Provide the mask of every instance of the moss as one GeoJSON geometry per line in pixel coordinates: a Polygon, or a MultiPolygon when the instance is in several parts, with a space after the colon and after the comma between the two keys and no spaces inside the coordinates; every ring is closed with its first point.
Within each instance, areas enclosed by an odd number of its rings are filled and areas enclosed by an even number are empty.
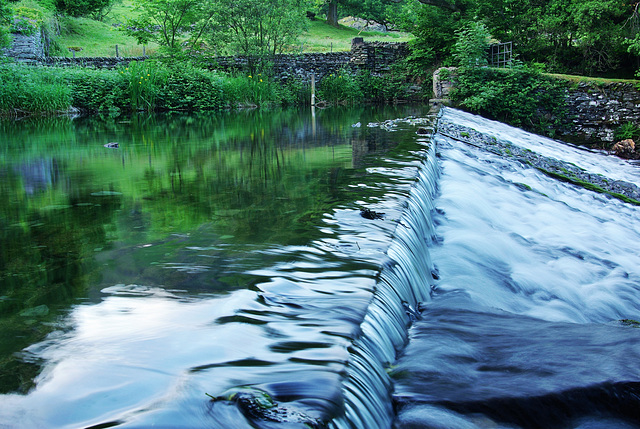
{"type": "Polygon", "coordinates": [[[599,186],[589,182],[579,179],[575,177],[571,177],[547,170],[540,167],[535,167],[540,171],[549,176],[559,180],[579,186],[585,189],[600,193],[606,194],[616,198],[626,203],[640,206],[640,201],[634,199],[621,194],[609,191],[599,186]]]}
{"type": "Polygon", "coordinates": [[[637,328],[640,327],[640,322],[636,320],[632,319],[621,319],[620,321],[623,325],[637,328]]]}

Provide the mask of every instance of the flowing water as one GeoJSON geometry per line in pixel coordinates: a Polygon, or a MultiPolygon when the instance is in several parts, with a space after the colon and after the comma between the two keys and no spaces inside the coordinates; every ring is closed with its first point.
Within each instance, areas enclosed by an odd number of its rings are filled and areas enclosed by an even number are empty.
{"type": "MultiPolygon", "coordinates": [[[[395,396],[398,412],[397,427],[453,428],[621,428],[640,427],[640,293],[640,207],[551,178],[515,158],[502,157],[438,134],[435,139],[439,154],[440,175],[433,219],[437,238],[430,251],[439,275],[430,300],[422,305],[421,319],[412,324],[409,344],[394,366],[395,396]]],[[[639,184],[640,170],[624,161],[579,149],[448,108],[440,120],[469,127],[504,141],[618,180],[639,184]]]]}
{"type": "MultiPolygon", "coordinates": [[[[0,427],[5,428],[277,428],[284,427],[385,428],[640,428],[640,231],[637,206],[553,179],[517,159],[497,155],[441,135],[415,134],[431,120],[382,121],[426,114],[424,110],[409,107],[401,109],[332,109],[316,112],[251,112],[195,117],[134,117],[129,120],[57,119],[2,124],[0,158],[0,365],[0,427]],[[117,141],[118,149],[102,146],[117,141]]],[[[439,120],[466,126],[501,140],[618,180],[639,184],[638,167],[447,108],[439,120]]]]}

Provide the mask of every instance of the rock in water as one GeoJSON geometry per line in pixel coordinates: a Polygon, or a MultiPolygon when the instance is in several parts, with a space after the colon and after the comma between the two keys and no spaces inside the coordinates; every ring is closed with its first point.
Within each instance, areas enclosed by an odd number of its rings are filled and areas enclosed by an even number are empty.
{"type": "Polygon", "coordinates": [[[367,208],[362,208],[364,209],[361,209],[360,215],[364,218],[372,220],[381,219],[383,219],[384,213],[376,212],[367,208]]]}
{"type": "Polygon", "coordinates": [[[111,142],[106,144],[105,143],[104,147],[109,148],[119,148],[119,143],[117,142],[111,142]]]}

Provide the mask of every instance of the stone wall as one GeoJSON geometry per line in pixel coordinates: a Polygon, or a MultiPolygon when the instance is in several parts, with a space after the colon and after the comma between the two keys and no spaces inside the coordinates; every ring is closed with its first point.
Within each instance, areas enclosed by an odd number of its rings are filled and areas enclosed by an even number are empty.
{"type": "Polygon", "coordinates": [[[577,88],[570,89],[567,94],[567,104],[569,111],[567,124],[570,131],[562,134],[576,140],[581,140],[594,143],[601,142],[614,142],[614,133],[618,127],[629,122],[640,126],[640,92],[633,83],[617,83],[599,84],[583,82],[578,84],[577,88]]]}
{"type": "Polygon", "coordinates": [[[455,67],[443,67],[436,70],[433,74],[433,93],[434,99],[440,100],[444,100],[449,99],[450,92],[455,83],[455,77],[454,73],[456,69],[455,67]]]}
{"type": "MultiPolygon", "coordinates": [[[[278,55],[272,60],[273,70],[276,78],[285,79],[293,77],[309,80],[312,74],[316,75],[316,80],[321,80],[324,75],[335,72],[340,69],[346,67],[380,73],[387,72],[392,64],[408,54],[407,43],[365,42],[360,38],[355,38],[351,50],[346,52],[323,53],[287,54],[278,55]]],[[[21,62],[54,66],[77,66],[106,69],[128,64],[132,61],[143,61],[148,57],[50,57],[45,55],[45,45],[40,34],[29,37],[14,34],[13,48],[5,50],[4,54],[21,62]]],[[[249,60],[244,57],[215,57],[210,60],[210,68],[226,71],[232,71],[249,70],[249,60]]]]}
{"type": "Polygon", "coordinates": [[[105,69],[113,69],[120,65],[127,65],[133,61],[143,61],[149,58],[147,57],[78,57],[74,58],[68,57],[45,57],[39,63],[48,66],[71,67],[81,67],[105,69]]]}
{"type": "MultiPolygon", "coordinates": [[[[277,79],[285,79],[293,77],[308,81],[313,73],[318,81],[325,75],[344,67],[349,67],[351,58],[351,52],[338,52],[336,53],[317,53],[295,54],[285,54],[277,55],[270,61],[273,68],[273,73],[277,79]]],[[[229,56],[212,58],[210,68],[216,70],[231,72],[238,71],[245,71],[249,70],[249,60],[245,57],[231,57],[229,56]]]]}
{"type": "Polygon", "coordinates": [[[11,34],[12,40],[11,46],[2,50],[3,55],[13,58],[20,62],[28,64],[37,64],[45,58],[45,45],[42,34],[41,32],[37,32],[33,35],[29,36],[15,33],[11,34]]]}
{"type": "Polygon", "coordinates": [[[362,38],[354,38],[352,42],[351,55],[350,63],[358,68],[365,69],[375,73],[381,73],[388,72],[392,64],[407,56],[408,52],[408,47],[406,43],[383,42],[364,42],[362,38]]]}
{"type": "MultiPolygon", "coordinates": [[[[566,95],[567,116],[563,128],[558,134],[561,139],[572,142],[591,144],[610,143],[615,143],[614,133],[620,126],[630,122],[640,127],[640,90],[632,83],[608,83],[582,82],[568,89],[566,95]]],[[[455,68],[442,68],[435,71],[433,77],[433,83],[434,101],[447,101],[451,88],[455,86],[455,68]],[[441,71],[448,70],[445,78],[441,78],[441,71]]]]}

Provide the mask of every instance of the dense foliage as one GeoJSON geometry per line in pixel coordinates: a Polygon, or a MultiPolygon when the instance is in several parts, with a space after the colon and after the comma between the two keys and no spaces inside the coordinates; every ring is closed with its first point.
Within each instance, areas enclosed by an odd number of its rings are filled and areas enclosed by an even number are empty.
{"type": "Polygon", "coordinates": [[[538,71],[524,67],[516,67],[509,69],[487,68],[459,68],[456,75],[457,85],[451,97],[464,108],[482,115],[541,133],[553,136],[560,126],[566,115],[565,94],[567,83],[544,75],[538,71]]]}
{"type": "Polygon", "coordinates": [[[8,32],[6,26],[10,22],[11,12],[7,5],[7,0],[0,0],[0,47],[7,46],[9,42],[8,32]]]}
{"type": "MultiPolygon", "coordinates": [[[[116,115],[123,111],[141,110],[150,111],[197,111],[218,110],[240,107],[299,105],[310,103],[310,84],[294,78],[278,82],[266,74],[229,74],[210,70],[186,61],[167,62],[148,60],[141,62],[131,62],[128,66],[112,70],[53,68],[34,68],[12,64],[0,65],[0,113],[9,114],[48,112],[66,110],[72,106],[90,112],[100,112],[116,115]]],[[[385,76],[354,72],[344,69],[338,73],[327,76],[319,83],[317,100],[335,103],[366,101],[384,102],[406,96],[407,84],[401,74],[395,73],[385,76]]]]}
{"type": "Polygon", "coordinates": [[[487,61],[486,55],[491,37],[483,23],[472,23],[457,33],[458,38],[454,45],[453,54],[458,66],[453,77],[456,83],[451,96],[460,106],[474,112],[518,126],[534,130],[545,134],[554,135],[560,126],[566,114],[565,107],[566,82],[544,75],[538,70],[516,61],[508,68],[494,68],[486,67],[487,61]]]}
{"type": "Polygon", "coordinates": [[[256,56],[272,55],[283,51],[285,47],[295,42],[304,29],[305,20],[304,13],[306,3],[302,0],[279,0],[271,2],[264,2],[253,0],[222,0],[214,2],[203,0],[134,0],[138,17],[128,20],[126,31],[138,39],[139,43],[147,43],[152,40],[159,44],[172,55],[186,51],[197,53],[237,54],[256,56]]]}
{"type": "Polygon", "coordinates": [[[475,22],[484,24],[496,41],[504,42],[512,41],[519,60],[528,63],[543,63],[547,71],[580,74],[630,76],[638,65],[636,54],[640,53],[637,47],[639,23],[637,3],[619,0],[421,0],[407,3],[402,27],[413,32],[416,37],[414,44],[424,59],[432,64],[453,65],[452,55],[457,32],[475,22]]]}
{"type": "Polygon", "coordinates": [[[101,12],[108,8],[112,4],[114,0],[55,0],[55,4],[57,11],[63,14],[75,17],[95,15],[101,15],[101,12]]]}

